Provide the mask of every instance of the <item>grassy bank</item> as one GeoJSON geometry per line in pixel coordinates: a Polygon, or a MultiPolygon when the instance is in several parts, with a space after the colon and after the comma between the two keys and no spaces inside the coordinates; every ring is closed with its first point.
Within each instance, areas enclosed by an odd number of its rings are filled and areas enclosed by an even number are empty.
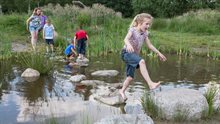
{"type": "MultiPolygon", "coordinates": [[[[55,42],[56,47],[58,52],[62,54],[64,49],[74,35],[77,25],[83,25],[84,28],[88,33],[90,37],[90,42],[87,54],[91,56],[96,55],[105,55],[109,53],[116,53],[120,51],[123,45],[123,40],[127,32],[130,23],[132,19],[125,19],[120,16],[120,13],[117,13],[112,10],[101,5],[95,4],[90,8],[86,8],[82,9],[72,5],[67,5],[64,7],[57,5],[56,6],[50,5],[43,7],[44,12],[52,21],[58,33],[58,36],[55,42]]],[[[219,24],[220,18],[220,12],[212,10],[202,10],[197,12],[188,12],[182,16],[176,17],[169,19],[154,19],[154,22],[150,31],[150,38],[153,44],[159,49],[163,52],[189,56],[195,55],[199,55],[211,57],[217,60],[220,56],[219,52],[220,40],[220,28],[219,24]]],[[[28,31],[26,31],[25,21],[29,15],[26,14],[13,14],[9,15],[0,15],[0,34],[2,35],[2,39],[0,41],[5,47],[0,46],[0,50],[2,54],[5,54],[5,51],[10,51],[10,42],[29,42],[28,36],[30,35],[28,31]]],[[[142,52],[145,54],[149,53],[148,49],[145,46],[142,52]]]]}

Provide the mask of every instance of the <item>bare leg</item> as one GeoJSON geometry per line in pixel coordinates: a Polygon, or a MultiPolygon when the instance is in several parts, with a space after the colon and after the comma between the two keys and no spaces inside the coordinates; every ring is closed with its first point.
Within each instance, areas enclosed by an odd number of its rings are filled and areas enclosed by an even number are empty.
{"type": "Polygon", "coordinates": [[[34,51],[36,51],[36,47],[37,39],[38,32],[37,31],[33,31],[32,33],[31,31],[31,40],[32,46],[34,51]]]}
{"type": "Polygon", "coordinates": [[[51,50],[53,54],[54,51],[53,44],[50,44],[51,50]]]}
{"type": "Polygon", "coordinates": [[[46,49],[47,53],[49,53],[49,48],[47,44],[46,49]]]}
{"type": "Polygon", "coordinates": [[[139,63],[140,67],[140,71],[143,77],[147,83],[150,89],[154,89],[158,87],[160,84],[160,82],[156,83],[153,82],[150,77],[148,71],[144,60],[142,59],[139,63]]]}
{"type": "Polygon", "coordinates": [[[35,31],[31,32],[31,41],[32,47],[34,51],[36,50],[35,39],[35,31]]]}
{"type": "Polygon", "coordinates": [[[121,88],[119,91],[120,95],[122,96],[123,100],[126,100],[127,98],[125,94],[125,91],[129,85],[133,78],[129,76],[130,77],[127,77],[123,84],[122,90],[121,88]]]}

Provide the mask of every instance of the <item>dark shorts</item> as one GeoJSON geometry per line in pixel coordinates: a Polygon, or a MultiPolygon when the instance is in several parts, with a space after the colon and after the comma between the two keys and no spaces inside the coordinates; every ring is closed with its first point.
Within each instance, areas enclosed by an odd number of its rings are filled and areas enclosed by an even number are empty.
{"type": "Polygon", "coordinates": [[[122,59],[126,64],[126,73],[127,77],[129,76],[133,78],[134,78],[135,69],[138,69],[139,67],[139,62],[140,62],[142,58],[138,55],[135,53],[129,53],[125,51],[127,50],[123,49],[121,52],[121,55],[122,59]]]}
{"type": "Polygon", "coordinates": [[[54,43],[53,39],[45,39],[46,42],[49,46],[50,44],[54,45],[54,43]]]}
{"type": "Polygon", "coordinates": [[[74,58],[75,55],[72,51],[70,54],[66,55],[68,57],[73,56],[74,58]]]}
{"type": "Polygon", "coordinates": [[[86,51],[86,40],[88,39],[84,38],[77,41],[77,50],[78,54],[82,54],[85,55],[86,51]]]}

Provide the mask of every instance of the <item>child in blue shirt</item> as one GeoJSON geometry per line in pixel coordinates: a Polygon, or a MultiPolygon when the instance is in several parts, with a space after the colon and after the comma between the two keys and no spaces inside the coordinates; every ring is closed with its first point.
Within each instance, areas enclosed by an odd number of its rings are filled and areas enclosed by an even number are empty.
{"type": "Polygon", "coordinates": [[[74,41],[73,39],[71,43],[71,44],[67,46],[64,53],[65,53],[67,59],[73,59],[75,55],[76,57],[77,54],[75,50],[74,41]]]}

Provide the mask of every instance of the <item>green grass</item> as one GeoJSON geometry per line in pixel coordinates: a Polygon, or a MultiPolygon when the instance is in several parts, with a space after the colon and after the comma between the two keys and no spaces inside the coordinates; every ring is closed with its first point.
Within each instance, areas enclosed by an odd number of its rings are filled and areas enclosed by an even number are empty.
{"type": "Polygon", "coordinates": [[[46,58],[45,57],[45,56],[41,54],[43,53],[21,53],[16,56],[18,63],[19,63],[25,68],[31,68],[36,70],[39,71],[40,74],[47,75],[53,70],[53,66],[54,66],[52,61],[50,59],[46,58]]]}
{"type": "Polygon", "coordinates": [[[209,118],[213,116],[215,112],[213,105],[214,105],[214,97],[215,97],[217,92],[217,88],[214,86],[212,86],[209,88],[208,89],[204,96],[205,96],[206,99],[208,103],[208,110],[207,117],[209,118]]]}
{"type": "Polygon", "coordinates": [[[177,107],[175,111],[175,116],[174,114],[173,120],[176,122],[183,122],[187,121],[188,117],[189,118],[188,114],[189,116],[189,111],[186,107],[185,109],[180,103],[178,106],[177,104],[177,107]]]}
{"type": "MultiPolygon", "coordinates": [[[[63,7],[50,5],[43,7],[46,15],[51,19],[56,31],[57,31],[58,35],[57,39],[55,39],[55,46],[59,51],[62,55],[64,50],[68,43],[68,39],[73,39],[76,29],[79,25],[83,25],[83,29],[85,29],[89,35],[90,43],[87,49],[87,56],[91,56],[104,55],[111,53],[119,53],[124,44],[123,40],[128,30],[129,25],[132,19],[125,19],[120,17],[112,10],[103,6],[97,4],[82,10],[74,6],[70,5],[63,7]]],[[[163,19],[159,18],[154,19],[152,27],[150,30],[149,38],[156,48],[164,53],[168,53],[186,56],[198,55],[210,57],[217,60],[220,56],[219,52],[220,44],[220,25],[219,27],[220,19],[220,12],[215,10],[201,10],[196,12],[189,12],[181,16],[168,19],[163,19]],[[200,50],[201,52],[196,51],[195,48],[200,50]]],[[[5,46],[11,46],[6,43],[17,42],[26,42],[30,43],[30,39],[26,38],[30,35],[26,28],[25,22],[28,16],[27,14],[18,14],[14,13],[10,15],[0,15],[0,34],[4,36],[0,40],[5,46]]],[[[147,47],[143,47],[142,54],[149,54],[150,52],[147,47]]],[[[4,51],[3,55],[7,55],[9,49],[0,50],[4,51]]],[[[8,47],[1,47],[6,48],[8,47]]]]}
{"type": "Polygon", "coordinates": [[[204,56],[215,57],[216,59],[216,56],[208,51],[213,51],[217,52],[219,50],[220,44],[220,35],[201,35],[189,33],[180,33],[168,32],[152,31],[153,36],[151,37],[150,38],[154,45],[154,41],[157,41],[161,50],[167,53],[173,53],[187,55],[199,55],[204,56]],[[193,51],[193,48],[198,48],[202,50],[204,51],[202,53],[195,51],[193,51]]]}
{"type": "Polygon", "coordinates": [[[191,11],[186,13],[181,16],[170,18],[172,19],[155,19],[155,21],[153,24],[153,29],[164,31],[186,33],[206,34],[219,34],[220,32],[220,25],[219,27],[220,19],[220,12],[217,10],[199,10],[195,12],[193,11],[191,11]]]}
{"type": "Polygon", "coordinates": [[[157,105],[156,106],[155,102],[150,94],[146,93],[145,93],[141,99],[141,103],[142,105],[144,110],[147,114],[148,115],[151,117],[156,119],[156,118],[158,119],[162,117],[160,115],[161,111],[157,105]]]}

